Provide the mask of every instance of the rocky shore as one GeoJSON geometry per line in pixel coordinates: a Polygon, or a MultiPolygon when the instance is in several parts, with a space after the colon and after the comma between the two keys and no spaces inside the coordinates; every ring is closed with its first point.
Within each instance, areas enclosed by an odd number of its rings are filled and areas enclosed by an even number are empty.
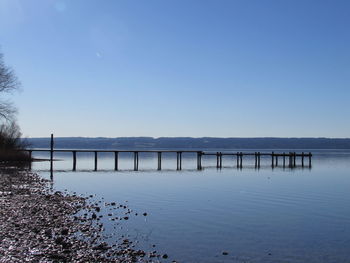
{"type": "Polygon", "coordinates": [[[102,237],[103,225],[99,221],[98,214],[100,207],[89,201],[89,197],[83,197],[50,190],[49,182],[34,173],[12,169],[2,169],[0,175],[0,262],[103,262],[158,262],[162,259],[166,259],[168,255],[159,255],[155,251],[150,253],[140,250],[135,250],[129,240],[122,238],[120,243],[111,245],[104,242],[102,237]]]}

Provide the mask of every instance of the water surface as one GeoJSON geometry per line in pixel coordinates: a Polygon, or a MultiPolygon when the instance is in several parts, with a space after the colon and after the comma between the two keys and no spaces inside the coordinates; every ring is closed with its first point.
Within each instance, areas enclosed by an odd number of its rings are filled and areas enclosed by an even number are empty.
{"type": "MultiPolygon", "coordinates": [[[[94,194],[108,202],[126,202],[131,209],[139,214],[124,222],[117,222],[104,219],[107,233],[128,234],[130,239],[138,242],[137,247],[165,252],[170,256],[169,261],[175,259],[182,262],[350,262],[350,151],[327,150],[314,152],[312,169],[298,167],[294,169],[278,167],[272,170],[270,159],[265,159],[260,170],[255,170],[253,160],[244,159],[244,169],[237,169],[233,158],[224,158],[224,169],[218,170],[214,167],[216,162],[214,158],[203,159],[204,170],[196,171],[196,160],[194,155],[183,156],[184,170],[176,171],[176,156],[165,156],[162,171],[156,171],[157,161],[156,156],[140,155],[140,171],[132,171],[133,160],[131,155],[121,156],[120,165],[121,171],[113,172],[114,162],[111,155],[102,156],[99,160],[99,171],[93,173],[93,155],[78,155],[77,172],[70,171],[72,167],[71,155],[64,154],[56,156],[64,161],[54,163],[58,171],[54,172],[53,188],[60,190],[66,189],[84,194],[94,194]],[[142,212],[147,212],[147,217],[141,216],[142,212]],[[227,251],[229,255],[222,255],[222,251],[227,251]]],[[[49,177],[48,169],[49,165],[45,163],[34,163],[33,169],[45,177],[49,177]]]]}

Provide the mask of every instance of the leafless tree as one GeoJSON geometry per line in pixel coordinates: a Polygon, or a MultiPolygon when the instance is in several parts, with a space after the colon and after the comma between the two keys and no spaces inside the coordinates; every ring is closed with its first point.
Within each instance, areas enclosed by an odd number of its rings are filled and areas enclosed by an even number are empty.
{"type": "MultiPolygon", "coordinates": [[[[3,54],[1,52],[0,54],[0,96],[1,94],[14,92],[12,91],[19,89],[20,85],[20,83],[13,70],[9,67],[5,65],[3,58],[3,54]]],[[[11,102],[5,99],[1,98],[0,99],[0,117],[2,120],[9,121],[13,120],[14,116],[16,112],[16,109],[11,102]]]]}
{"type": "Polygon", "coordinates": [[[5,65],[3,58],[3,54],[0,52],[0,163],[8,161],[12,161],[29,160],[30,158],[24,153],[18,150],[25,147],[24,143],[21,139],[21,134],[20,129],[16,122],[15,113],[16,115],[16,109],[12,102],[4,98],[4,94],[12,92],[19,89],[20,83],[13,70],[9,67],[5,65]]]}

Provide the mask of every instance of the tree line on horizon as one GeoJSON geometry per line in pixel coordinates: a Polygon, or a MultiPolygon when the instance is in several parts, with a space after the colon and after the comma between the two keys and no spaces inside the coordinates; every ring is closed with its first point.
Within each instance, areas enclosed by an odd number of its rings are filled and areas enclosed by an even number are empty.
{"type": "MultiPolygon", "coordinates": [[[[272,149],[303,149],[307,150],[318,149],[350,149],[350,138],[263,138],[225,138],[205,137],[201,138],[181,137],[162,137],[158,138],[146,137],[130,137],[108,138],[100,137],[96,138],[80,137],[55,137],[55,147],[69,149],[118,149],[122,150],[137,149],[196,149],[200,150],[211,149],[272,149]]],[[[27,138],[26,140],[34,148],[50,148],[50,138],[27,138]]]]}

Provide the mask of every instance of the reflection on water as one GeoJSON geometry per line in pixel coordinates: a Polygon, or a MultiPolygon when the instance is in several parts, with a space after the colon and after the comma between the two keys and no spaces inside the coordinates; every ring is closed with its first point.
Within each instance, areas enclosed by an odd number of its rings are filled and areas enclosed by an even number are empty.
{"type": "MultiPolygon", "coordinates": [[[[134,172],[132,155],[121,156],[120,167],[122,171],[115,172],[113,156],[100,158],[98,164],[101,171],[91,172],[94,166],[93,155],[78,156],[77,171],[72,173],[72,155],[55,156],[64,160],[55,163],[55,168],[61,170],[54,173],[54,188],[61,190],[65,189],[85,194],[95,194],[108,202],[128,202],[130,208],[140,213],[147,212],[148,216],[131,217],[128,221],[123,223],[123,229],[115,228],[114,222],[104,219],[107,232],[129,233],[130,238],[141,242],[136,246],[167,252],[170,256],[170,260],[175,259],[181,262],[350,262],[350,151],[313,151],[313,169],[273,169],[269,166],[271,159],[266,159],[265,166],[259,170],[254,170],[254,161],[247,160],[243,170],[236,169],[234,159],[224,159],[225,169],[215,170],[216,158],[204,160],[205,169],[201,171],[196,170],[195,156],[183,156],[183,171],[176,171],[176,155],[164,158],[163,171],[156,171],[157,163],[156,156],[140,156],[140,167],[143,171],[134,172]],[[222,251],[227,251],[229,255],[222,255],[222,251]],[[151,248],[154,243],[157,248],[151,248]]],[[[46,162],[33,164],[33,169],[39,171],[44,176],[49,176],[47,170],[50,165],[46,162]]]]}

